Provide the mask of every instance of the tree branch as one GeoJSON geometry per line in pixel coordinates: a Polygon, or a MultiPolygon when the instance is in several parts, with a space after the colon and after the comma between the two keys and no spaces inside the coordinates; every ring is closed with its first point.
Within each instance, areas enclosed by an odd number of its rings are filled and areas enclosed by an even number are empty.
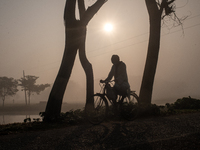
{"type": "Polygon", "coordinates": [[[78,5],[80,18],[81,20],[83,16],[86,11],[85,6],[84,0],[78,0],[78,5]]]}
{"type": "Polygon", "coordinates": [[[160,9],[160,10],[161,15],[163,11],[167,4],[166,0],[164,0],[161,2],[160,9]]]}
{"type": "Polygon", "coordinates": [[[68,23],[71,22],[72,22],[76,20],[75,15],[75,8],[76,0],[66,0],[66,2],[64,12],[64,20],[66,25],[68,21],[68,23]]]}
{"type": "Polygon", "coordinates": [[[81,21],[82,21],[83,25],[87,25],[89,22],[98,11],[101,7],[107,0],[97,0],[96,4],[95,2],[90,8],[89,6],[85,13],[81,21]]]}
{"type": "Polygon", "coordinates": [[[159,14],[159,11],[157,3],[155,0],[145,0],[148,12],[150,16],[153,16],[154,14],[157,15],[159,14]]]}
{"type": "Polygon", "coordinates": [[[168,2],[168,6],[169,5],[175,1],[176,0],[170,0],[172,1],[168,2]]]}
{"type": "Polygon", "coordinates": [[[160,11],[162,15],[164,8],[165,10],[165,14],[162,18],[162,19],[166,16],[168,16],[173,13],[175,12],[174,9],[174,7],[169,5],[171,4],[176,0],[172,0],[168,2],[168,0],[163,0],[162,2],[160,11]]]}

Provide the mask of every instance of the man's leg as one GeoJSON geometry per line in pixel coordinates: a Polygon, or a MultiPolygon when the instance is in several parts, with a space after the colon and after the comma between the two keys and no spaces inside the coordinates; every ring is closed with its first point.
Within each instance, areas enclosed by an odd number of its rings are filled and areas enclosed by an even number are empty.
{"type": "Polygon", "coordinates": [[[120,88],[120,90],[123,96],[126,97],[126,96],[129,97],[130,100],[130,87],[128,83],[123,83],[120,88]]]}
{"type": "Polygon", "coordinates": [[[115,97],[115,102],[117,100],[117,96],[120,95],[120,86],[119,85],[115,83],[114,88],[113,86],[113,90],[115,97]]]}

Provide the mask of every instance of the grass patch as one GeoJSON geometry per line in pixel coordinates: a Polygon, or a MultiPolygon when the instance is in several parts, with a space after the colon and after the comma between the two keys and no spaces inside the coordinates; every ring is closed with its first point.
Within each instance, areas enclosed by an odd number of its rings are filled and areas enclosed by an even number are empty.
{"type": "MultiPolygon", "coordinates": [[[[32,120],[30,119],[32,118],[26,118],[23,123],[17,123],[2,125],[0,125],[0,135],[5,135],[9,134],[25,132],[30,131],[42,131],[52,129],[65,127],[75,125],[79,125],[84,123],[88,123],[88,122],[85,118],[85,116],[84,109],[75,109],[77,110],[72,110],[68,111],[65,113],[61,113],[60,118],[55,122],[51,123],[47,123],[43,122],[36,118],[32,120]]],[[[194,113],[200,112],[200,100],[189,97],[185,97],[181,99],[179,99],[174,103],[170,104],[168,103],[167,102],[165,106],[158,106],[154,104],[151,105],[148,110],[142,115],[137,117],[162,116],[175,115],[179,114],[194,113]]],[[[122,119],[118,116],[115,115],[112,110],[112,106],[110,106],[107,118],[107,121],[113,120],[117,120],[121,121],[122,119]]],[[[43,112],[39,114],[42,116],[43,112]]]]}

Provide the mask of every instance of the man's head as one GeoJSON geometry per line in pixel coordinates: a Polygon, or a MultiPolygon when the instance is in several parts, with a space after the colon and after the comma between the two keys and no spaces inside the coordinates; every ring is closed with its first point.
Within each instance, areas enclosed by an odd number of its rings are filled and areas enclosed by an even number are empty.
{"type": "Polygon", "coordinates": [[[120,59],[118,55],[113,55],[112,54],[111,61],[114,65],[117,65],[120,61],[120,59]]]}

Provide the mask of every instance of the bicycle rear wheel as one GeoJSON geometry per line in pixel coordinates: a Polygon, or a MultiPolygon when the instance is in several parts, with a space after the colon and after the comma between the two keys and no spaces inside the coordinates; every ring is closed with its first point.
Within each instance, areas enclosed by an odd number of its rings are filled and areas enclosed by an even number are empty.
{"type": "Polygon", "coordinates": [[[133,92],[131,92],[130,97],[131,98],[126,97],[123,99],[120,110],[121,111],[121,115],[127,120],[131,121],[135,119],[137,117],[139,108],[138,101],[138,96],[133,92]]]}
{"type": "Polygon", "coordinates": [[[108,103],[104,96],[103,96],[100,94],[96,94],[94,95],[93,95],[92,99],[94,99],[94,105],[86,105],[85,109],[86,117],[89,122],[93,124],[99,124],[103,121],[104,121],[107,115],[108,109],[108,103]]]}

